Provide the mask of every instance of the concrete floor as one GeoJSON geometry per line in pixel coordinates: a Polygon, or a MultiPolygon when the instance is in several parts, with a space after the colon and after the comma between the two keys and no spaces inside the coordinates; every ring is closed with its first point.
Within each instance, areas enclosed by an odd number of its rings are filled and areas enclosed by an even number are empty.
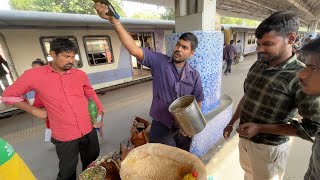
{"type": "MultiPolygon", "coordinates": [[[[21,113],[5,119],[0,119],[0,136],[8,140],[22,157],[39,180],[48,180],[55,179],[58,169],[58,162],[54,147],[50,142],[44,142],[44,127],[42,122],[25,113],[21,113]]],[[[105,133],[101,145],[101,155],[118,149],[121,142],[125,142],[129,135],[129,130],[135,115],[150,120],[148,113],[152,97],[152,81],[140,84],[107,92],[99,97],[105,109],[105,124],[104,129],[105,133]]],[[[221,146],[216,147],[214,155],[212,159],[207,165],[208,175],[212,175],[217,180],[234,180],[243,179],[243,172],[239,164],[237,143],[239,137],[235,136],[221,146]]],[[[298,138],[292,138],[291,143],[291,149],[287,169],[284,180],[301,180],[306,170],[311,152],[311,143],[302,140],[298,138]]],[[[256,56],[247,56],[244,61],[237,65],[233,65],[232,74],[227,75],[223,75],[222,84],[222,93],[232,96],[234,110],[243,94],[243,82],[246,76],[248,70],[256,58],[256,56]]]]}

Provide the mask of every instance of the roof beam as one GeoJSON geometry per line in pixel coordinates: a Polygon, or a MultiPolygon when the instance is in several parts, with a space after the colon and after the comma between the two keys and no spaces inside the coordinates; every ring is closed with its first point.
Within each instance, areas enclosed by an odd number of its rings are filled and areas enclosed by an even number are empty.
{"type": "Polygon", "coordinates": [[[252,0],[243,0],[246,2],[250,2],[248,3],[254,4],[258,6],[261,6],[271,11],[276,12],[277,10],[272,8],[265,5],[263,5],[252,0]]]}
{"type": "Polygon", "coordinates": [[[309,11],[306,7],[307,5],[300,1],[299,2],[299,3],[295,1],[297,0],[287,0],[287,1],[296,7],[300,10],[304,12],[308,17],[309,15],[309,18],[313,20],[314,19],[316,19],[316,16],[309,11]]]}

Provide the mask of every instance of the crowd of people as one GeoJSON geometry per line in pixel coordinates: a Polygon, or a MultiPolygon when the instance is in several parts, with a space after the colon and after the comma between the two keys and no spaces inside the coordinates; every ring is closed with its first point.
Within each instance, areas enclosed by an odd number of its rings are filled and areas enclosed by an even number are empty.
{"type": "MultiPolygon", "coordinates": [[[[320,89],[319,83],[320,79],[320,39],[312,40],[301,47],[295,47],[299,25],[299,18],[295,13],[287,11],[274,13],[260,24],[255,32],[257,40],[257,51],[260,59],[253,64],[249,71],[244,83],[244,93],[232,118],[223,131],[224,139],[229,139],[231,133],[239,123],[236,129],[240,137],[239,146],[240,164],[245,173],[245,180],[279,180],[283,178],[288,157],[289,147],[289,136],[297,136],[314,143],[308,171],[305,175],[305,180],[317,179],[320,175],[320,131],[318,132],[320,121],[320,89]],[[296,53],[298,48],[304,55],[305,59],[304,63],[298,60],[296,53]],[[296,108],[302,118],[302,122],[293,120],[296,108]]],[[[26,71],[10,86],[3,93],[1,100],[9,105],[15,106],[47,122],[47,126],[52,132],[51,142],[54,144],[59,161],[59,172],[57,176],[57,180],[76,179],[76,169],[78,162],[78,155],[80,154],[83,170],[99,156],[100,149],[96,132],[91,121],[88,109],[88,100],[93,99],[98,109],[98,116],[104,117],[104,111],[101,103],[84,72],[73,67],[78,49],[68,38],[56,38],[50,42],[50,56],[54,59],[47,64],[37,58],[32,64],[33,68],[26,71]],[[22,97],[30,91],[35,91],[35,104],[31,105],[22,97]]],[[[172,57],[151,50],[147,47],[142,48],[137,45],[120,21],[112,16],[107,15],[108,7],[100,3],[96,3],[95,8],[99,16],[111,23],[121,42],[131,55],[136,57],[139,63],[151,69],[153,77],[153,97],[150,112],[152,120],[149,138],[149,143],[160,143],[190,151],[191,137],[185,136],[168,110],[169,105],[179,97],[187,95],[194,95],[200,108],[205,97],[199,72],[186,61],[195,54],[198,44],[198,39],[192,32],[183,33],[174,47],[172,57]]],[[[242,55],[243,48],[239,39],[235,45],[232,39],[229,45],[225,46],[223,54],[227,64],[224,74],[230,74],[232,62],[238,63],[242,55]]],[[[102,128],[103,120],[94,126],[102,128]]]]}

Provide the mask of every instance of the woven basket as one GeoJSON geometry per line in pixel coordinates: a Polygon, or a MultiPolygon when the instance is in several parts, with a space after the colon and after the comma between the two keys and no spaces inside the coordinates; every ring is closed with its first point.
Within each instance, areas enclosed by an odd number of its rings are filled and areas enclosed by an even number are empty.
{"type": "Polygon", "coordinates": [[[120,174],[121,180],[143,180],[166,179],[170,179],[167,173],[160,174],[161,178],[157,172],[161,171],[160,164],[166,161],[173,161],[177,164],[178,174],[181,169],[183,171],[183,167],[188,167],[188,172],[183,172],[184,173],[182,177],[186,174],[191,172],[189,171],[194,170],[198,173],[198,180],[206,180],[207,178],[206,173],[206,169],[204,165],[201,160],[192,154],[186,151],[173,147],[161,144],[151,143],[146,144],[136,148],[131,151],[121,164],[120,174]],[[156,168],[159,167],[159,169],[154,169],[153,177],[148,177],[143,173],[139,174],[139,172],[147,172],[145,171],[137,171],[137,168],[141,168],[141,163],[144,169],[145,168],[152,166],[156,168]],[[154,162],[156,161],[150,162],[145,159],[152,157],[150,156],[155,156],[163,162],[154,162]]]}

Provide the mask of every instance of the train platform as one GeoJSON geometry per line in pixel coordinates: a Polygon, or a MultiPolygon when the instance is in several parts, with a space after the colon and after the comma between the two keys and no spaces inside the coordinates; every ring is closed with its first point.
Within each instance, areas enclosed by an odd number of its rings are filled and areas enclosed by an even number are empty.
{"type": "MultiPolygon", "coordinates": [[[[111,90],[101,93],[98,95],[104,107],[105,111],[104,122],[104,137],[100,139],[101,145],[101,155],[107,154],[108,152],[118,150],[120,142],[125,142],[129,137],[129,133],[134,117],[138,116],[148,120],[152,120],[148,114],[152,98],[152,81],[148,81],[143,83],[121,88],[111,90]]],[[[26,113],[19,113],[7,118],[0,119],[0,136],[9,141],[15,149],[25,161],[35,175],[40,180],[51,180],[55,179],[58,172],[58,159],[53,145],[49,142],[44,142],[44,133],[45,127],[43,122],[26,113]]],[[[235,132],[229,141],[222,140],[208,153],[202,159],[206,164],[208,175],[213,176],[215,180],[232,180],[243,179],[243,172],[240,166],[238,158],[238,137],[235,132]]],[[[222,93],[230,96],[233,100],[233,107],[234,111],[243,93],[243,82],[250,67],[256,59],[256,55],[244,57],[244,61],[232,66],[232,73],[227,75],[223,75],[222,84],[222,93]]],[[[306,171],[311,151],[312,144],[297,138],[291,138],[291,150],[284,180],[298,180],[303,179],[303,176],[306,171]]],[[[80,171],[80,162],[78,168],[80,171]]]]}

